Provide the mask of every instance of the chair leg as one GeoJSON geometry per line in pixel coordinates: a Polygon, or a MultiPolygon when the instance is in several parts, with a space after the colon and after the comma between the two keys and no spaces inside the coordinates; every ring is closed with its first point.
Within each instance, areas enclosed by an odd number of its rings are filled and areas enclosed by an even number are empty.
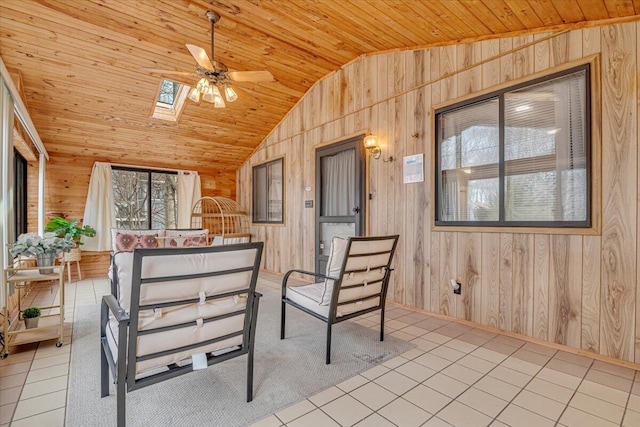
{"type": "Polygon", "coordinates": [[[281,302],[281,326],[281,330],[280,339],[284,339],[285,337],[285,324],[286,308],[286,304],[285,302],[281,302]]]}
{"type": "Polygon", "coordinates": [[[253,398],[253,349],[250,349],[248,353],[248,357],[247,380],[247,402],[251,402],[253,398]]]}
{"type": "Polygon", "coordinates": [[[385,315],[385,311],[384,307],[382,307],[381,312],[380,331],[380,341],[384,341],[384,325],[385,315]]]}
{"type": "Polygon", "coordinates": [[[329,321],[327,324],[327,333],[326,354],[326,362],[325,362],[327,365],[331,363],[330,359],[331,351],[331,339],[332,325],[329,321]]]}
{"type": "Polygon", "coordinates": [[[101,344],[101,397],[109,396],[109,368],[107,359],[104,348],[101,344]]]}
{"type": "Polygon", "coordinates": [[[125,427],[126,423],[126,400],[125,379],[119,376],[116,383],[117,413],[117,427],[125,427]]]}

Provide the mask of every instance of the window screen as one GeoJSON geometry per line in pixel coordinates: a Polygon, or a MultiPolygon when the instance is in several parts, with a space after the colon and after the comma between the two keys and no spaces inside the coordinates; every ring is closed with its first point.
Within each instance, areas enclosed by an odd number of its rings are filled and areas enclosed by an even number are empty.
{"type": "Polygon", "coordinates": [[[255,223],[272,223],[283,224],[283,197],[284,193],[283,172],[283,158],[253,167],[253,200],[252,221],[255,223]]]}

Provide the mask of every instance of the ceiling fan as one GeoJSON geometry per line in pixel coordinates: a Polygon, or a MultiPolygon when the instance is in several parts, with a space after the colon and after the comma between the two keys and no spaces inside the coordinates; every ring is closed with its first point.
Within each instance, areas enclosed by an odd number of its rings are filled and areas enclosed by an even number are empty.
{"type": "Polygon", "coordinates": [[[154,74],[199,77],[197,84],[189,91],[188,98],[195,102],[202,100],[213,103],[215,108],[225,108],[225,101],[234,102],[239,97],[230,83],[243,82],[261,82],[276,81],[270,71],[231,71],[222,63],[215,60],[214,51],[214,26],[221,18],[219,14],[214,11],[207,11],[205,15],[211,24],[211,60],[204,49],[191,44],[185,44],[197,63],[195,73],[152,69],[143,69],[154,74]]]}

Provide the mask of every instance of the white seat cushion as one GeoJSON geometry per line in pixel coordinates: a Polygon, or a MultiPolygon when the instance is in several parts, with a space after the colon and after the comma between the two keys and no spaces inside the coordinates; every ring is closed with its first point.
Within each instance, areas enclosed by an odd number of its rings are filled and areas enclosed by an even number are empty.
{"type": "MultiPolygon", "coordinates": [[[[324,283],[314,283],[309,285],[290,287],[286,288],[286,297],[301,306],[323,317],[328,318],[329,314],[329,305],[322,305],[319,303],[321,296],[324,291],[324,283]]],[[[340,317],[358,311],[364,310],[375,306],[379,304],[380,298],[379,297],[366,300],[362,300],[352,303],[339,306],[335,316],[340,317]]]]}
{"type": "MultiPolygon", "coordinates": [[[[330,277],[340,277],[342,265],[345,257],[348,244],[348,240],[338,237],[333,237],[331,246],[326,269],[326,275],[330,277]]],[[[331,302],[332,294],[334,286],[334,280],[329,279],[325,279],[323,283],[323,289],[320,304],[325,305],[329,305],[331,302]]]]}

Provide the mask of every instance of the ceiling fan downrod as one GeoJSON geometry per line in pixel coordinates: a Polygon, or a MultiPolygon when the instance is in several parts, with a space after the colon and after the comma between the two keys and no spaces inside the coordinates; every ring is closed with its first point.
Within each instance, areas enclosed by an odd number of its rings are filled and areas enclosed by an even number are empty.
{"type": "Polygon", "coordinates": [[[214,54],[214,26],[220,19],[221,18],[219,14],[214,11],[207,11],[205,15],[211,24],[211,60],[215,68],[217,65],[214,54]]]}

